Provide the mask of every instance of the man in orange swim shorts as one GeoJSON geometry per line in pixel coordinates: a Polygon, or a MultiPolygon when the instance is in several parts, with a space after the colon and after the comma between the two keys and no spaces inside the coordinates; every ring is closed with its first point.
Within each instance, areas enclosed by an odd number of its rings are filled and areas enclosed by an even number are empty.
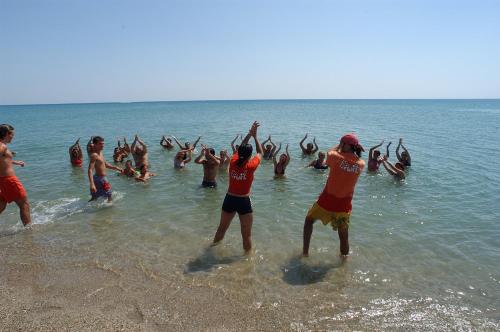
{"type": "Polygon", "coordinates": [[[20,161],[14,161],[12,153],[6,145],[11,142],[14,136],[14,129],[11,125],[5,124],[1,124],[0,127],[0,213],[2,213],[8,203],[14,202],[19,206],[20,212],[20,216],[24,226],[28,226],[31,222],[30,209],[26,192],[23,186],[16,176],[13,165],[24,167],[24,162],[20,161]]]}
{"type": "Polygon", "coordinates": [[[365,163],[361,158],[361,152],[365,150],[359,143],[358,138],[353,134],[347,134],[342,137],[339,144],[328,152],[326,164],[329,166],[329,175],[324,189],[317,200],[309,210],[305,219],[303,234],[303,255],[308,257],[310,241],[313,229],[314,222],[319,218],[325,226],[330,223],[334,231],[338,231],[341,255],[345,256],[349,255],[348,229],[352,206],[351,202],[354,193],[354,189],[365,163]]]}

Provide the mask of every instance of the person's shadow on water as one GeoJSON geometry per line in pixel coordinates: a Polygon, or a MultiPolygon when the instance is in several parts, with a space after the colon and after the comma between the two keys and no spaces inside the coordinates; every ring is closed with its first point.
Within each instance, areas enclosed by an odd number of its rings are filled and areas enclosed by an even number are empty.
{"type": "Polygon", "coordinates": [[[287,263],[281,268],[283,273],[283,281],[284,281],[291,285],[302,285],[313,284],[322,281],[330,270],[339,267],[344,263],[342,261],[331,263],[324,262],[326,263],[311,262],[309,258],[299,255],[291,257],[287,263]]]}
{"type": "Polygon", "coordinates": [[[194,273],[202,271],[208,271],[218,265],[227,264],[233,263],[242,259],[242,255],[235,255],[224,257],[220,257],[215,253],[216,247],[211,246],[204,249],[202,253],[196,258],[187,263],[184,273],[194,273]]]}

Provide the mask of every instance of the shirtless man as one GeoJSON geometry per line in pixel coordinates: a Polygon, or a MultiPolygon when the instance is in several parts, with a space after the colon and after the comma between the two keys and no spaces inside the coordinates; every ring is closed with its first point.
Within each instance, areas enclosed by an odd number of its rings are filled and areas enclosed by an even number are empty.
{"type": "Polygon", "coordinates": [[[14,129],[11,125],[5,124],[1,124],[0,127],[0,214],[5,210],[7,203],[15,202],[18,206],[20,210],[20,217],[24,226],[27,226],[31,224],[30,208],[26,192],[22,184],[15,175],[13,165],[24,167],[24,162],[13,160],[12,152],[8,149],[7,144],[11,143],[11,142],[14,137],[14,129]]]}
{"type": "Polygon", "coordinates": [[[175,147],[174,146],[172,142],[172,139],[169,137],[162,136],[162,138],[160,142],[160,145],[164,148],[168,150],[170,150],[175,147]]]}
{"type": "Polygon", "coordinates": [[[141,168],[143,164],[149,165],[148,160],[148,152],[146,144],[137,136],[139,135],[135,135],[135,138],[133,142],[131,147],[131,151],[135,164],[136,169],[140,169],[141,168]]]}
{"type": "Polygon", "coordinates": [[[306,134],[299,144],[302,151],[304,155],[314,155],[318,150],[319,149],[317,144],[316,143],[315,138],[313,138],[313,143],[307,143],[306,147],[305,148],[303,144],[304,142],[308,136],[307,132],[306,134]]]}
{"type": "Polygon", "coordinates": [[[195,160],[195,163],[203,165],[204,173],[203,181],[202,183],[202,187],[209,188],[216,188],[217,186],[216,178],[218,173],[218,169],[220,164],[220,160],[215,156],[215,150],[212,148],[208,148],[202,144],[202,149],[199,155],[195,160]]]}
{"type": "Polygon", "coordinates": [[[107,198],[109,203],[112,199],[112,195],[111,186],[107,180],[106,175],[106,168],[114,170],[123,173],[122,169],[107,163],[103,155],[104,139],[98,135],[92,138],[93,151],[90,156],[90,160],[88,168],[88,175],[90,186],[90,192],[92,197],[90,201],[96,200],[98,198],[103,196],[107,198]],[[92,174],[94,170],[96,174],[92,174]]]}
{"type": "Polygon", "coordinates": [[[69,148],[70,161],[71,161],[72,166],[78,167],[82,167],[83,157],[83,153],[80,144],[79,145],[80,138],[78,138],[76,142],[69,148]]]}

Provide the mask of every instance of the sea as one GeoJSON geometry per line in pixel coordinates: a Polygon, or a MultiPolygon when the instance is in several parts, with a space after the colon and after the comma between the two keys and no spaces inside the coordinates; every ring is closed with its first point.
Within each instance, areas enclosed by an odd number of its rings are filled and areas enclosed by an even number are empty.
{"type": "Polygon", "coordinates": [[[0,322],[13,329],[24,320],[35,322],[50,318],[53,312],[66,312],[68,325],[88,314],[104,324],[106,316],[120,321],[125,329],[210,330],[359,330],[500,331],[500,173],[496,163],[500,162],[500,100],[255,100],[247,101],[191,101],[0,106],[0,122],[15,126],[15,137],[9,148],[16,153],[15,159],[25,161],[25,167],[16,167],[16,173],[28,192],[34,226],[26,231],[20,222],[18,208],[11,203],[0,216],[0,322]],[[245,135],[254,120],[260,121],[258,136],[262,142],[270,135],[274,143],[289,144],[291,159],[284,178],[274,179],[272,161],[263,161],[256,172],[251,196],[254,212],[252,235],[254,250],[248,257],[243,253],[239,222],[236,216],[221,245],[210,247],[219,222],[222,204],[228,185],[228,173],[220,172],[217,189],[201,188],[203,168],[192,162],[180,171],[172,166],[177,147],[169,152],[159,145],[162,135],[174,135],[183,143],[201,138],[200,143],[231,152],[230,142],[239,134],[245,135]],[[362,172],[356,188],[349,231],[350,255],[346,261],[340,258],[338,235],[329,227],[315,222],[309,258],[301,257],[303,223],[307,212],[324,187],[329,173],[305,167],[315,158],[302,156],[298,142],[308,133],[307,143],[315,138],[321,152],[336,146],[342,134],[356,132],[367,156],[369,148],[383,141],[382,153],[391,141],[389,161],[396,162],[395,149],[401,137],[413,160],[405,180],[397,181],[381,167],[377,173],[362,172]],[[158,174],[147,183],[139,183],[108,170],[108,179],[114,191],[114,202],[89,202],[88,157],[84,152],[84,168],[71,167],[67,149],[80,137],[83,149],[90,136],[101,135],[105,140],[104,155],[111,164],[116,141],[125,137],[130,144],[137,133],[148,146],[151,171],[158,174]]]}

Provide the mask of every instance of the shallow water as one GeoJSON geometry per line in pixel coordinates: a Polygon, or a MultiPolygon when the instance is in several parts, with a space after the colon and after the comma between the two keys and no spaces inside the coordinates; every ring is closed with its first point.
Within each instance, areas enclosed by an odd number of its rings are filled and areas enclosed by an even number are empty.
{"type": "MultiPolygon", "coordinates": [[[[70,272],[78,270],[81,278],[95,274],[96,269],[110,271],[126,291],[143,286],[143,277],[172,286],[189,284],[222,290],[235,301],[256,311],[265,308],[279,312],[278,328],[295,330],[347,328],[386,329],[416,329],[499,330],[500,318],[499,218],[500,174],[493,169],[495,160],[500,160],[500,100],[445,100],[341,101],[249,101],[0,106],[0,122],[11,123],[17,130],[11,148],[27,166],[15,170],[28,191],[35,225],[28,236],[19,224],[17,207],[10,205],[0,217],[1,279],[8,289],[9,278],[20,265],[47,271],[62,271],[59,278],[48,272],[32,282],[40,286],[68,284],[78,289],[78,279],[70,272]],[[245,133],[254,118],[262,123],[259,135],[262,141],[271,133],[275,142],[290,143],[291,162],[285,179],[273,179],[272,163],[264,161],[255,176],[252,199],[254,210],[253,238],[255,253],[249,258],[242,256],[238,219],[234,220],[222,244],[214,248],[208,248],[219,221],[220,209],[227,185],[227,174],[220,174],[218,190],[200,188],[202,168],[192,163],[183,171],[173,169],[174,151],[165,151],[158,145],[162,134],[173,134],[183,142],[203,136],[201,142],[219,149],[230,149],[229,143],[237,133],[245,133]],[[374,175],[363,173],[359,180],[354,199],[350,230],[351,257],[345,262],[340,261],[338,238],[329,227],[315,224],[309,259],[300,258],[304,215],[323,188],[327,174],[303,167],[312,160],[301,157],[298,143],[306,132],[317,141],[323,151],[334,145],[342,134],[355,130],[366,150],[384,139],[393,142],[390,159],[394,160],[397,141],[402,136],[412,156],[412,166],[405,182],[396,182],[383,170],[374,175]],[[159,175],[146,185],[109,173],[109,179],[115,192],[114,203],[88,203],[88,183],[85,170],[69,167],[67,149],[78,136],[86,141],[90,135],[103,135],[106,140],[105,154],[109,161],[117,138],[127,136],[130,142],[137,132],[149,146],[151,169],[159,175]]],[[[95,289],[106,288],[106,281],[95,280],[95,289]]]]}

